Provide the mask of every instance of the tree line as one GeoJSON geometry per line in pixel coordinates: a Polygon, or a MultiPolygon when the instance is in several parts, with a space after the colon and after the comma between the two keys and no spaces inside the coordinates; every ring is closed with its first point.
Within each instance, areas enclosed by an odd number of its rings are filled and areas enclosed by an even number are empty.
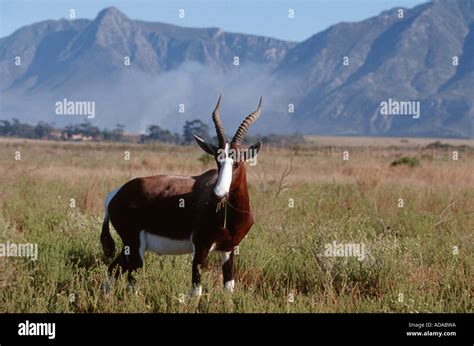
{"type": "Polygon", "coordinates": [[[162,128],[158,125],[149,125],[145,133],[140,135],[135,135],[127,134],[124,129],[124,125],[118,124],[111,130],[106,128],[102,130],[98,127],[93,125],[88,121],[78,124],[73,124],[65,126],[61,128],[41,121],[34,125],[22,122],[17,119],[10,120],[0,120],[0,136],[34,139],[74,141],[100,141],[123,142],[138,142],[143,143],[158,142],[176,144],[188,144],[194,141],[193,136],[195,134],[206,140],[211,140],[208,125],[197,119],[185,122],[182,135],[162,128]]]}
{"type": "MultiPolygon", "coordinates": [[[[34,125],[22,122],[15,118],[11,120],[0,120],[0,137],[12,137],[34,139],[65,141],[96,141],[152,143],[156,142],[180,145],[186,145],[194,142],[194,134],[209,142],[217,142],[215,136],[211,136],[209,130],[209,126],[198,119],[186,121],[183,127],[181,134],[163,128],[158,125],[149,125],[144,134],[134,135],[125,132],[124,125],[117,124],[114,129],[102,129],[93,125],[88,121],[78,124],[71,124],[61,128],[45,122],[41,121],[34,125]]],[[[306,139],[300,134],[292,134],[288,135],[276,134],[270,134],[263,136],[258,134],[254,136],[247,136],[245,142],[252,143],[258,140],[263,140],[264,143],[291,145],[304,143],[306,139]]]]}

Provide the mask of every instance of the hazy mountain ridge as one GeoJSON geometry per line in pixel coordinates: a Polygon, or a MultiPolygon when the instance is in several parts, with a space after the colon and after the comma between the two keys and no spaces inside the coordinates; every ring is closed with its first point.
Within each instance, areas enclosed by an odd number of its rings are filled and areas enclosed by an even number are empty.
{"type": "Polygon", "coordinates": [[[469,0],[443,0],[423,4],[411,9],[404,8],[404,19],[397,18],[398,8],[385,11],[379,15],[360,22],[336,24],[298,44],[267,37],[230,33],[217,28],[186,28],[168,24],[132,20],[113,7],[102,10],[94,20],[47,21],[27,26],[0,40],[0,71],[4,103],[1,118],[16,116],[30,118],[33,109],[41,110],[59,97],[99,98],[103,104],[98,106],[101,124],[124,123],[128,126],[143,126],[145,122],[180,127],[187,116],[207,119],[211,100],[220,89],[235,100],[225,99],[231,115],[229,122],[234,126],[242,111],[251,108],[259,95],[263,94],[268,115],[258,121],[257,130],[264,132],[301,132],[319,134],[337,134],[474,137],[474,2],[469,0]],[[379,103],[390,98],[403,101],[420,101],[422,114],[419,119],[403,116],[380,116],[379,103]],[[176,121],[174,105],[185,100],[193,112],[176,121]],[[17,107],[16,98],[32,100],[32,107],[17,107]],[[11,66],[15,56],[22,56],[22,67],[11,66]],[[295,114],[287,114],[288,103],[295,103],[295,114]],[[124,56],[130,57],[131,65],[124,69],[124,56]],[[240,58],[240,68],[233,65],[235,55],[240,58]],[[459,66],[453,66],[453,56],[459,57],[459,66]],[[35,94],[48,94],[36,101],[35,94]],[[343,65],[344,56],[348,58],[349,64],[343,65]],[[132,125],[140,118],[140,125],[132,125]]]}
{"type": "Polygon", "coordinates": [[[154,73],[171,70],[186,62],[197,62],[221,71],[231,70],[234,56],[239,56],[242,63],[248,62],[265,64],[270,68],[276,65],[295,43],[264,37],[224,32],[218,28],[204,29],[184,28],[172,25],[131,20],[115,7],[103,9],[94,20],[79,19],[69,21],[65,20],[40,22],[20,29],[8,37],[0,39],[0,65],[3,83],[2,90],[11,86],[19,86],[26,81],[43,82],[46,78],[52,84],[68,82],[76,84],[83,80],[77,80],[77,76],[84,75],[103,81],[114,72],[120,73],[123,69],[125,55],[131,59],[130,69],[154,73]],[[22,56],[22,68],[17,72],[8,65],[15,56],[22,56]],[[41,77],[47,73],[47,78],[41,77]]]}
{"type": "Polygon", "coordinates": [[[299,119],[311,119],[311,123],[305,122],[305,128],[310,127],[315,133],[351,134],[448,136],[473,137],[474,121],[472,63],[473,50],[471,40],[474,13],[472,1],[460,0],[456,1],[439,1],[420,5],[412,9],[405,9],[404,19],[397,19],[397,9],[386,11],[377,16],[361,22],[337,24],[299,44],[285,57],[278,71],[280,75],[293,75],[295,80],[303,80],[304,91],[294,95],[301,109],[298,115],[299,119]],[[404,117],[382,117],[378,115],[380,102],[389,98],[410,101],[421,101],[421,119],[415,120],[404,117]],[[459,57],[459,66],[452,66],[453,55],[459,57]],[[350,59],[349,66],[343,66],[342,60],[345,55],[350,59]],[[312,54],[304,54],[306,49],[313,49],[312,54]]]}

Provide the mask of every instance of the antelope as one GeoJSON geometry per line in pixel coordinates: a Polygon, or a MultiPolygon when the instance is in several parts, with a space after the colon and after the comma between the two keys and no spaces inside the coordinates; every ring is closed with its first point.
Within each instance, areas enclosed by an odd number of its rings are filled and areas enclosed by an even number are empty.
{"type": "Polygon", "coordinates": [[[120,253],[109,266],[108,273],[116,278],[122,273],[128,272],[128,281],[133,284],[134,280],[132,273],[143,266],[145,250],[150,250],[160,255],[178,255],[192,253],[192,279],[191,294],[197,296],[202,294],[200,269],[206,267],[206,259],[211,251],[220,252],[224,289],[233,292],[235,283],[234,276],[234,250],[253,226],[254,220],[249,200],[245,161],[255,159],[262,147],[261,140],[245,149],[242,144],[249,128],[262,112],[262,97],[256,110],[247,116],[239,126],[230,144],[226,139],[220,113],[221,95],[211,116],[217,133],[218,146],[207,142],[194,134],[195,139],[200,148],[215,158],[217,168],[196,176],[159,175],[134,179],[108,194],[105,200],[105,214],[100,238],[105,255],[112,259],[115,253],[115,243],[110,233],[109,220],[125,244],[120,253]]]}

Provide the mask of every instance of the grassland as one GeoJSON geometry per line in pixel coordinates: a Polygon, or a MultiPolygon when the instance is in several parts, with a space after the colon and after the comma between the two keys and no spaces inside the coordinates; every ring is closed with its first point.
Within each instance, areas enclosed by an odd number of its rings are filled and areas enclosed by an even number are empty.
{"type": "Polygon", "coordinates": [[[130,291],[123,280],[116,283],[112,294],[105,295],[102,290],[108,264],[103,258],[99,237],[103,213],[102,205],[105,194],[133,177],[160,174],[198,174],[214,165],[198,159],[203,155],[197,147],[175,147],[160,145],[40,142],[42,141],[0,140],[0,242],[37,243],[39,254],[36,262],[26,258],[0,258],[0,311],[7,312],[454,312],[473,311],[474,215],[474,151],[460,150],[458,160],[452,160],[452,150],[424,150],[423,146],[406,141],[389,145],[365,144],[322,147],[315,138],[311,145],[290,149],[264,147],[255,167],[248,166],[251,201],[257,222],[240,246],[236,264],[236,293],[223,292],[217,254],[210,254],[209,268],[203,275],[204,294],[199,300],[188,298],[191,256],[161,257],[147,252],[145,267],[138,273],[136,286],[130,291]],[[325,244],[334,242],[365,244],[368,254],[362,262],[354,257],[324,257],[325,244]],[[421,162],[418,167],[390,166],[390,162],[402,156],[414,156],[421,162]],[[131,160],[124,160],[124,151],[130,151],[131,160]],[[15,160],[15,151],[21,152],[21,160],[15,160]],[[344,151],[349,152],[349,160],[343,160],[344,151]]]}

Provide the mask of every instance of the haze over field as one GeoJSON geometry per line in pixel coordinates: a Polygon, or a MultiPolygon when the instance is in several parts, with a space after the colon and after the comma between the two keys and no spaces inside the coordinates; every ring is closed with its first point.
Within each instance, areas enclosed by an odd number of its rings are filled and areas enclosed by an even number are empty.
{"type": "Polygon", "coordinates": [[[198,118],[210,123],[210,112],[220,91],[224,92],[223,119],[227,128],[235,128],[243,116],[253,110],[261,94],[264,98],[264,114],[255,125],[252,132],[267,132],[337,135],[420,136],[474,138],[474,2],[467,0],[443,0],[423,4],[410,9],[403,9],[403,19],[397,7],[361,22],[337,24],[301,42],[289,42],[273,38],[226,32],[218,28],[195,29],[166,24],[132,20],[115,7],[105,8],[93,21],[88,19],[45,21],[21,28],[9,36],[0,39],[0,119],[18,118],[28,122],[47,121],[62,125],[85,120],[85,115],[55,115],[55,103],[64,99],[75,101],[96,101],[96,115],[92,124],[112,128],[118,123],[125,124],[128,131],[144,131],[147,125],[154,124],[179,132],[185,121],[198,118]],[[389,100],[420,102],[420,115],[418,119],[411,115],[380,115],[380,103],[389,100]],[[21,65],[15,65],[16,57],[21,57],[21,65]],[[130,65],[123,64],[126,57],[130,57],[130,65]],[[180,104],[184,105],[184,113],[179,112],[180,104]],[[239,57],[239,65],[235,66],[235,57],[239,57]],[[288,111],[293,104],[294,114],[288,111]]]}

